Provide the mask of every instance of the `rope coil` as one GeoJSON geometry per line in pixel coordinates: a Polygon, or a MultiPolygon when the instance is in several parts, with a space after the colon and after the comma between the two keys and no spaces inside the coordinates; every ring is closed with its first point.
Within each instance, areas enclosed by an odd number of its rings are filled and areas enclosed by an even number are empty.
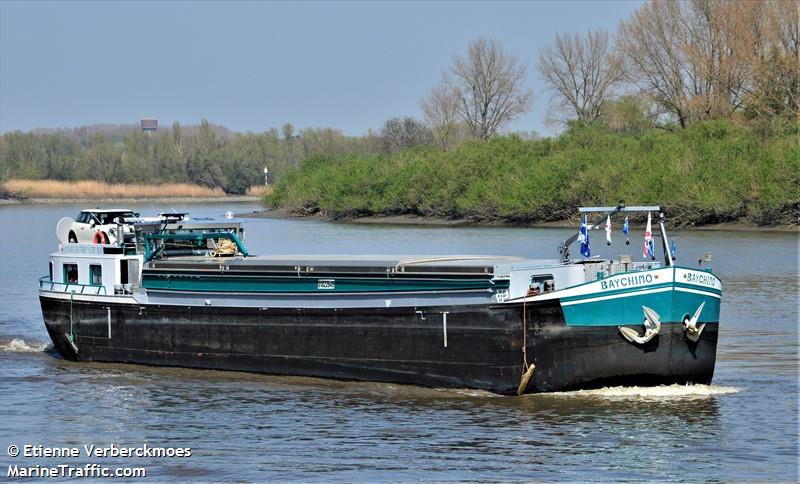
{"type": "Polygon", "coordinates": [[[217,247],[208,254],[212,257],[218,257],[231,255],[235,255],[237,251],[237,245],[232,241],[227,239],[223,239],[215,246],[217,247]]]}

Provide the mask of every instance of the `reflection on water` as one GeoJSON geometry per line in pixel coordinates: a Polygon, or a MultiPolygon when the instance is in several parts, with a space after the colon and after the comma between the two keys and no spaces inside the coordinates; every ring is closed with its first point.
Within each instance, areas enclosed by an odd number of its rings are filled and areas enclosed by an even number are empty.
{"type": "MultiPolygon", "coordinates": [[[[8,230],[34,218],[42,222],[31,227],[29,257],[2,257],[0,269],[0,450],[10,444],[39,443],[51,446],[118,443],[123,445],[190,446],[194,456],[187,460],[133,460],[146,467],[151,479],[349,481],[408,480],[797,480],[798,409],[797,404],[797,233],[679,232],[678,242],[683,264],[696,265],[695,254],[714,252],[713,267],[725,285],[718,361],[713,385],[605,389],[506,398],[483,392],[200,370],[70,362],[46,351],[48,343],[36,297],[36,278],[46,272],[48,251],[54,250],[54,223],[82,206],[0,207],[0,247],[16,246],[16,233],[8,230]]],[[[254,253],[489,253],[554,258],[556,244],[572,233],[563,229],[357,226],[309,221],[248,220],[248,246],[254,253]]],[[[250,207],[176,206],[199,215],[222,215],[226,210],[245,211],[250,207]]],[[[636,252],[637,246],[597,246],[602,257],[636,252]]],[[[164,207],[132,206],[143,213],[163,211],[164,207]]]]}

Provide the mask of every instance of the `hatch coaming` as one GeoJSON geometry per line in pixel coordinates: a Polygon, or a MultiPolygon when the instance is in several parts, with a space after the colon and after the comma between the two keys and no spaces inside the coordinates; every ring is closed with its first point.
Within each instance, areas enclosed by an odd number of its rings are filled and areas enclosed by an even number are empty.
{"type": "Polygon", "coordinates": [[[216,258],[200,256],[186,257],[176,257],[152,261],[147,264],[146,270],[152,272],[215,271],[229,273],[245,273],[308,274],[320,273],[331,274],[381,274],[408,274],[455,275],[487,277],[493,277],[499,264],[523,260],[515,257],[483,256],[437,256],[407,257],[374,255],[369,256],[301,255],[283,255],[279,256],[261,256],[216,258]]]}
{"type": "Polygon", "coordinates": [[[497,280],[495,262],[512,260],[516,258],[465,256],[412,258],[392,256],[278,256],[274,257],[234,257],[228,258],[184,257],[150,261],[143,271],[142,286],[148,290],[219,292],[300,293],[355,293],[388,292],[399,293],[441,291],[479,291],[490,292],[507,288],[508,280],[497,280]]]}

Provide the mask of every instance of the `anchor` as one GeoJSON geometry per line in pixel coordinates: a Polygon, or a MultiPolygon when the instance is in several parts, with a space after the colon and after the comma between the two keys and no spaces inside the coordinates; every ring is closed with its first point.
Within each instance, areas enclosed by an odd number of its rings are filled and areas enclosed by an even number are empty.
{"type": "Polygon", "coordinates": [[[705,302],[703,302],[698,308],[690,319],[687,317],[684,318],[683,323],[683,327],[685,332],[685,336],[692,342],[697,342],[706,324],[701,324],[698,328],[697,323],[700,315],[704,306],[705,302]]]}
{"type": "Polygon", "coordinates": [[[623,337],[630,342],[642,345],[647,343],[654,337],[659,334],[661,326],[660,317],[654,310],[646,306],[642,306],[643,312],[645,317],[643,323],[646,332],[641,336],[636,330],[627,327],[619,326],[618,328],[623,337]]]}

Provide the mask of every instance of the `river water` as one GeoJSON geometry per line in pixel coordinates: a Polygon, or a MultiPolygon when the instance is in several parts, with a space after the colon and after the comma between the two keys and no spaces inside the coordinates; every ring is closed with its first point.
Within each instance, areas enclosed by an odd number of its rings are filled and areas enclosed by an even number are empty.
{"type": "MultiPolygon", "coordinates": [[[[76,216],[82,206],[72,205],[0,206],[0,480],[7,478],[8,466],[100,465],[144,467],[150,480],[256,481],[271,480],[315,481],[502,480],[798,480],[798,233],[677,231],[679,263],[694,266],[703,251],[713,252],[711,265],[724,284],[718,359],[713,386],[627,388],[503,398],[483,392],[420,388],[391,384],[342,382],[227,372],[68,362],[50,351],[37,300],[37,278],[47,273],[47,254],[56,249],[55,224],[63,216],[76,216]],[[191,457],[92,457],[62,458],[10,457],[6,449],[11,445],[74,446],[191,447],[191,457]]],[[[340,224],[311,220],[247,219],[247,246],[252,253],[502,254],[554,259],[558,242],[572,234],[570,229],[441,227],[340,224]]],[[[129,207],[146,214],[173,209],[204,217],[255,210],[256,204],[184,204],[172,207],[137,204],[129,207]]],[[[640,260],[641,233],[626,248],[622,234],[615,234],[615,246],[605,247],[603,231],[592,231],[594,251],[605,257],[628,253],[640,260]]]]}

